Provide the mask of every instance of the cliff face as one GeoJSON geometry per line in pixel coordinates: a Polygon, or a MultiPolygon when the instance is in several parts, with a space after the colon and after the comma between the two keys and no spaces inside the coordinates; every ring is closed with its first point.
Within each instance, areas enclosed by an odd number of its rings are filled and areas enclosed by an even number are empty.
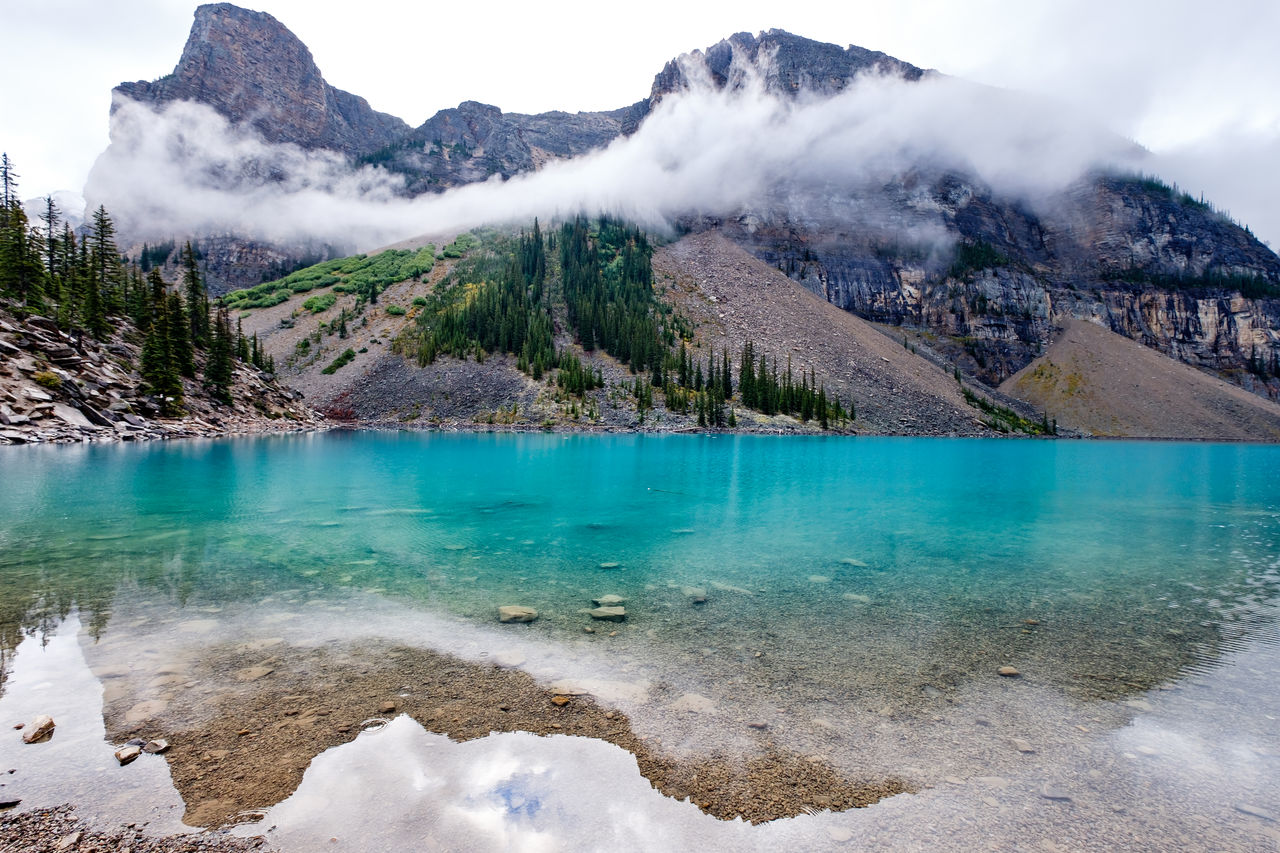
{"type": "Polygon", "coordinates": [[[327,85],[306,46],[272,16],[223,3],[198,6],[191,34],[174,72],[153,82],[123,83],[114,91],[133,100],[157,106],[176,100],[189,100],[209,105],[235,123],[249,124],[268,141],[293,143],[307,149],[326,148],[356,156],[378,149],[405,135],[410,129],[401,119],[373,110],[364,99],[327,85]]]}
{"type": "Polygon", "coordinates": [[[534,115],[504,113],[496,107],[468,100],[456,108],[439,111],[406,138],[362,159],[365,163],[375,163],[405,176],[409,195],[434,192],[500,175],[503,179],[525,172],[533,171],[552,160],[571,158],[603,146],[620,136],[632,132],[649,109],[647,100],[614,111],[577,113],[553,112],[534,115]]]}

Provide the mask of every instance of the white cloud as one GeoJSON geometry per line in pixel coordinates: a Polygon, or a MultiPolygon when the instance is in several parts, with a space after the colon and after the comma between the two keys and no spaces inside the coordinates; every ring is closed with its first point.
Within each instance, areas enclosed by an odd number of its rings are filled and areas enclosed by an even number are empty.
{"type": "Polygon", "coordinates": [[[96,164],[86,190],[90,204],[105,203],[125,228],[144,238],[184,232],[238,232],[290,243],[311,238],[366,249],[422,233],[447,231],[486,223],[568,215],[578,212],[611,212],[658,228],[689,213],[723,214],[777,200],[783,187],[791,215],[804,217],[813,198],[868,195],[909,169],[931,168],[969,170],[1003,192],[1035,196],[1055,191],[1100,162],[1117,160],[1132,152],[1131,146],[1113,135],[1023,97],[941,76],[914,83],[888,77],[863,77],[836,98],[796,100],[765,94],[756,69],[743,68],[744,86],[732,91],[718,90],[704,81],[663,100],[635,135],[592,154],[503,182],[498,179],[412,200],[398,195],[403,182],[381,169],[365,168],[352,173],[338,155],[267,143],[200,104],[174,103],[158,113],[139,103],[122,102],[112,120],[112,145],[96,164]]]}

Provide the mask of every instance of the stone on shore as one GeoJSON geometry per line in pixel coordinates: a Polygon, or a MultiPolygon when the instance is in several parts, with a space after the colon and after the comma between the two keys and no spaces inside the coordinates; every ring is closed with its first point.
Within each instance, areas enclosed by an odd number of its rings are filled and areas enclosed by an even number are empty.
{"type": "Polygon", "coordinates": [[[125,745],[115,751],[114,755],[121,766],[129,764],[142,754],[142,749],[135,745],[125,745]]]}
{"type": "Polygon", "coordinates": [[[588,611],[591,618],[596,620],[605,621],[621,622],[625,620],[626,616],[625,608],[621,606],[602,606],[588,611]]]}
{"type": "Polygon", "coordinates": [[[28,744],[33,743],[43,738],[52,733],[56,725],[52,717],[48,715],[39,715],[26,726],[22,736],[23,742],[28,744]]]}
{"type": "Polygon", "coordinates": [[[170,745],[166,739],[160,738],[148,741],[142,748],[143,752],[150,754],[161,754],[168,750],[170,745]]]}
{"type": "Polygon", "coordinates": [[[528,623],[537,619],[538,613],[534,608],[523,606],[510,605],[506,606],[500,606],[498,609],[500,622],[505,623],[528,623]]]}

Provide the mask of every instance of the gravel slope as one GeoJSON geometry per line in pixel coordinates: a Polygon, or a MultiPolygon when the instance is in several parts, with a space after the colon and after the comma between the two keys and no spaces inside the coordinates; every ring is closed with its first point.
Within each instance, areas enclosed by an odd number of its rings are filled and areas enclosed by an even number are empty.
{"type": "Polygon", "coordinates": [[[1256,441],[1280,441],[1280,406],[1092,323],[1071,319],[1044,354],[1001,384],[1000,390],[1048,411],[1060,424],[1095,436],[1180,439],[1256,441]]]}

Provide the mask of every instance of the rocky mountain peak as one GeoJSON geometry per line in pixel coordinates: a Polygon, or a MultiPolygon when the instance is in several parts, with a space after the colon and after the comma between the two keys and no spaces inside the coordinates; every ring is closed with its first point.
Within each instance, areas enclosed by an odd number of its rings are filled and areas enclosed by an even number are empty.
{"type": "Polygon", "coordinates": [[[704,64],[714,84],[719,88],[740,86],[746,69],[752,69],[761,75],[767,90],[775,94],[793,96],[803,92],[827,96],[843,91],[856,76],[862,73],[877,73],[898,75],[910,80],[918,80],[928,72],[883,53],[851,45],[846,48],[801,37],[779,29],[770,29],[755,36],[746,32],[737,33],[703,50],[695,50],[669,62],[655,78],[650,98],[655,103],[667,94],[689,88],[687,68],[690,63],[704,64]]]}
{"type": "Polygon", "coordinates": [[[210,106],[236,124],[247,123],[269,141],[292,143],[307,148],[326,148],[357,156],[389,144],[410,130],[399,118],[373,110],[365,99],[332,87],[325,81],[308,48],[293,33],[271,15],[221,3],[198,6],[194,23],[180,60],[172,73],[153,82],[123,83],[114,90],[119,95],[158,106],[177,100],[196,101],[210,106]]]}

